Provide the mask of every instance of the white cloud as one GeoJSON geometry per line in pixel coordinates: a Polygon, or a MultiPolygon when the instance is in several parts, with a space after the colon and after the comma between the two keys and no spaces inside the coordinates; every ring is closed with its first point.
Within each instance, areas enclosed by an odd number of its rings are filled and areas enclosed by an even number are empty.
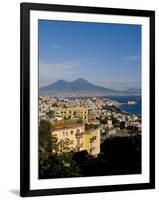
{"type": "Polygon", "coordinates": [[[122,58],[122,60],[124,60],[129,62],[133,61],[137,61],[140,60],[141,56],[139,55],[133,55],[131,56],[127,56],[122,58]]]}
{"type": "Polygon", "coordinates": [[[65,79],[63,80],[70,79],[74,79],[74,78],[78,72],[78,68],[80,65],[80,61],[72,60],[68,61],[59,63],[51,63],[39,62],[39,85],[40,87],[54,82],[60,79],[65,79]]]}
{"type": "Polygon", "coordinates": [[[90,65],[95,64],[94,59],[87,58],[83,60],[84,64],[90,65]]]}
{"type": "Polygon", "coordinates": [[[61,46],[57,44],[52,44],[52,47],[58,49],[62,49],[62,46],[61,46]]]}
{"type": "Polygon", "coordinates": [[[102,81],[98,81],[94,83],[97,84],[97,85],[105,87],[114,89],[119,90],[126,90],[132,88],[141,88],[141,82],[139,81],[123,81],[125,82],[119,81],[110,81],[108,82],[104,81],[106,82],[102,81]]]}

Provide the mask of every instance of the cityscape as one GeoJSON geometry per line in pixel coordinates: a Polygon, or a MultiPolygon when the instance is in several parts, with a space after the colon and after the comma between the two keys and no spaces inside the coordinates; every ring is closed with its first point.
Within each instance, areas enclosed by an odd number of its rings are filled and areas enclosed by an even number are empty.
{"type": "MultiPolygon", "coordinates": [[[[121,110],[120,107],[125,104],[130,107],[136,104],[136,101],[129,99],[127,103],[122,103],[106,98],[101,98],[97,97],[91,98],[70,98],[72,99],[64,98],[56,98],[49,96],[39,96],[39,118],[40,122],[45,122],[49,123],[52,128],[51,134],[55,144],[52,152],[57,155],[65,155],[70,154],[75,157],[75,161],[78,157],[81,157],[78,162],[82,161],[80,159],[87,159],[81,165],[83,169],[84,168],[96,164],[98,164],[102,161],[105,165],[108,161],[105,157],[104,152],[105,150],[103,145],[106,141],[110,141],[114,139],[118,139],[120,144],[120,140],[124,139],[137,141],[139,142],[134,146],[135,153],[140,157],[141,151],[140,143],[141,135],[141,115],[137,115],[131,114],[121,110]],[[87,161],[89,155],[90,157],[87,161]]],[[[133,170],[134,173],[140,172],[141,163],[139,158],[135,162],[135,167],[133,170]]],[[[107,171],[103,170],[103,174],[108,174],[112,173],[112,169],[107,171]]],[[[67,162],[63,165],[69,168],[71,163],[67,162]]],[[[131,162],[131,170],[134,163],[131,162]]],[[[131,161],[135,159],[130,157],[131,161]]],[[[109,151],[105,153],[110,153],[108,148],[109,151]]],[[[126,149],[126,151],[130,148],[126,149]]]]}
{"type": "MultiPolygon", "coordinates": [[[[77,177],[98,176],[132,174],[140,174],[142,169],[141,161],[142,114],[141,109],[141,83],[140,42],[140,36],[141,30],[138,25],[101,25],[90,23],[90,31],[96,30],[98,25],[100,31],[98,33],[102,37],[98,40],[103,53],[104,48],[109,48],[100,43],[101,38],[105,39],[105,34],[101,35],[101,30],[110,33],[106,36],[112,38],[116,31],[121,31],[127,36],[116,39],[125,41],[126,39],[127,44],[117,55],[123,58],[111,61],[112,57],[111,48],[117,49],[116,45],[109,46],[110,50],[101,62],[101,54],[89,49],[89,56],[94,53],[96,56],[96,60],[86,58],[81,61],[75,61],[72,57],[77,57],[76,52],[79,52],[83,46],[83,52],[89,46],[85,39],[88,38],[89,33],[84,35],[85,29],[85,24],[72,22],[56,22],[43,20],[39,22],[40,27],[39,34],[40,35],[39,52],[40,61],[39,68],[39,146],[39,179],[77,177]],[[71,34],[71,40],[75,38],[80,40],[80,49],[77,44],[72,44],[71,54],[65,51],[61,52],[70,38],[71,34]],[[53,40],[63,40],[63,46],[56,43],[52,44],[52,48],[50,51],[47,42],[53,40]],[[52,36],[52,27],[58,28],[52,36]],[[69,61],[62,61],[67,56],[69,57],[69,61]],[[103,75],[105,68],[109,74],[103,75]],[[133,51],[133,56],[127,55],[126,53],[132,54],[133,51]],[[52,56],[55,63],[52,63],[52,56]],[[129,71],[127,66],[131,66],[129,71]],[[104,63],[108,63],[106,67],[104,63]],[[91,66],[93,70],[89,70],[91,66]],[[48,37],[43,37],[47,34],[48,37]],[[47,32],[44,31],[44,27],[47,32]],[[69,30],[71,26],[71,32],[69,30]],[[134,40],[132,45],[132,39],[134,40]]],[[[91,43],[97,37],[97,33],[92,35],[91,43]]]]}

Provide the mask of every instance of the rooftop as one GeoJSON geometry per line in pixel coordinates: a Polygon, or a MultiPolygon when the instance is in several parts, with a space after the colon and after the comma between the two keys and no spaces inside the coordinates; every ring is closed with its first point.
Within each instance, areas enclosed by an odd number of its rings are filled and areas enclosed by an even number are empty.
{"type": "Polygon", "coordinates": [[[77,121],[69,120],[63,120],[59,121],[53,122],[54,130],[58,130],[65,129],[74,128],[83,126],[83,123],[78,123],[77,121]]]}

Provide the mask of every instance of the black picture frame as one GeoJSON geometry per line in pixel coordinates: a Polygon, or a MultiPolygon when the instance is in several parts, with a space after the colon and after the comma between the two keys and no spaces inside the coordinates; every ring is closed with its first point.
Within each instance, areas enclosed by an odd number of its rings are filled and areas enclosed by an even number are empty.
{"type": "Polygon", "coordinates": [[[91,193],[100,192],[115,191],[132,190],[147,189],[151,189],[155,188],[155,11],[143,10],[120,9],[114,8],[93,7],[64,5],[34,4],[36,3],[21,3],[20,7],[21,15],[21,56],[21,75],[20,89],[21,97],[21,114],[20,112],[21,120],[21,126],[20,130],[21,134],[20,147],[20,195],[23,197],[33,196],[52,195],[70,194],[83,193],[91,193]],[[149,74],[150,82],[150,115],[149,119],[150,125],[150,131],[149,129],[150,139],[149,143],[150,145],[150,179],[149,183],[124,184],[120,185],[108,185],[96,186],[80,187],[52,189],[47,189],[31,190],[30,187],[30,129],[29,131],[30,123],[30,74],[30,43],[30,10],[56,11],[67,12],[86,13],[114,15],[149,17],[150,21],[150,61],[149,65],[150,67],[150,76],[149,74]]]}

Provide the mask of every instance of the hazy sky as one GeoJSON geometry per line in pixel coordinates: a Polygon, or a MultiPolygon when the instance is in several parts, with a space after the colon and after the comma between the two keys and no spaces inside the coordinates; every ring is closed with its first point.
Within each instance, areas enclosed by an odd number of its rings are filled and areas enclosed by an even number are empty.
{"type": "Polygon", "coordinates": [[[69,22],[41,20],[39,22],[39,83],[40,87],[54,82],[60,79],[71,81],[79,78],[83,78],[95,84],[102,86],[118,89],[139,88],[141,83],[141,26],[139,25],[106,24],[100,23],[69,22]]]}

